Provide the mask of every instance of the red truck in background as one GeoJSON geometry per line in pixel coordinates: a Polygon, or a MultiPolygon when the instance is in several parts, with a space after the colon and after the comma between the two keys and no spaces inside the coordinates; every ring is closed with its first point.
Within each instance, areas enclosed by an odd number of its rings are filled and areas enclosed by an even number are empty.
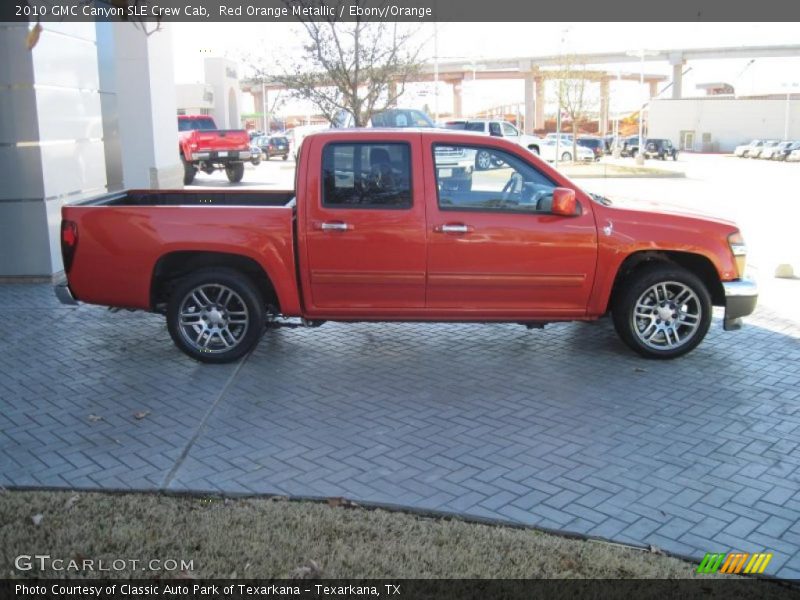
{"type": "Polygon", "coordinates": [[[178,115],[179,151],[184,168],[183,184],[187,185],[191,184],[197,172],[201,171],[210,174],[219,169],[224,169],[230,182],[237,183],[242,180],[244,172],[244,161],[250,160],[251,156],[249,136],[245,130],[218,130],[212,117],[203,115],[178,115]]]}
{"type": "Polygon", "coordinates": [[[440,130],[330,130],[308,136],[301,147],[294,191],[126,191],[62,208],[62,250],[66,279],[55,285],[59,299],[165,313],[172,340],[188,355],[203,362],[228,362],[242,357],[257,343],[268,322],[280,317],[301,317],[303,325],[318,325],[325,321],[439,321],[516,322],[535,328],[556,321],[593,320],[609,314],[622,340],[643,357],[672,358],[689,352],[703,339],[711,324],[712,306],[725,307],[724,329],[737,329],[756,306],[757,286],[744,277],[746,259],[743,238],[735,225],[724,220],[655,210],[643,205],[624,206],[584,191],[521,146],[501,139],[440,130]],[[491,153],[493,169],[475,170],[473,158],[478,151],[491,153]]]}

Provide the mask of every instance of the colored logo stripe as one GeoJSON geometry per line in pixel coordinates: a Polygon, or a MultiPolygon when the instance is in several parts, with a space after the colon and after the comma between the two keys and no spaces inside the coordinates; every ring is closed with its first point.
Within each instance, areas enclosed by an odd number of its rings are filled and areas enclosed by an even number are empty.
{"type": "Polygon", "coordinates": [[[772,558],[773,554],[769,553],[757,553],[753,554],[743,553],[707,553],[704,557],[697,569],[696,573],[711,574],[718,572],[729,574],[738,574],[743,572],[749,574],[757,574],[763,573],[772,558]]]}

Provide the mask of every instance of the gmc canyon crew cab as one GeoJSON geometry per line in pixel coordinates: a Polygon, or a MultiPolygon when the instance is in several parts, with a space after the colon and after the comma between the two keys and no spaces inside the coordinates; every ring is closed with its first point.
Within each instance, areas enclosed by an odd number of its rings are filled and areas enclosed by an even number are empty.
{"type": "Polygon", "coordinates": [[[178,120],[179,152],[184,168],[183,184],[187,185],[191,184],[197,172],[201,171],[210,174],[219,169],[224,169],[230,182],[237,183],[242,180],[244,172],[244,161],[251,160],[251,146],[249,136],[245,130],[218,130],[212,117],[203,115],[179,115],[178,120]]]}
{"type": "Polygon", "coordinates": [[[692,350],[707,335],[714,305],[724,307],[724,329],[736,329],[756,305],[756,286],[745,278],[745,244],[734,223],[677,212],[656,212],[643,205],[624,206],[585,192],[520,145],[503,139],[442,130],[360,129],[326,131],[308,136],[301,147],[294,191],[132,190],[62,207],[61,243],[66,278],[55,289],[61,301],[89,303],[164,313],[172,339],[187,355],[204,362],[227,362],[240,358],[256,344],[268,323],[279,317],[299,317],[306,326],[327,321],[439,321],[514,322],[533,327],[556,321],[595,320],[609,313],[624,343],[645,357],[672,358],[692,350]],[[488,152],[497,168],[485,171],[459,169],[453,163],[479,152],[488,152]]]}

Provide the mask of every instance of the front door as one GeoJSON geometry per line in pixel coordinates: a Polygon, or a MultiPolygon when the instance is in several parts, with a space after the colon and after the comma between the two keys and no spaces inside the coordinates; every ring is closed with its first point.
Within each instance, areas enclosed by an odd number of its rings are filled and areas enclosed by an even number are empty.
{"type": "Polygon", "coordinates": [[[551,213],[554,183],[528,160],[519,155],[476,144],[462,145],[465,152],[491,152],[494,167],[485,171],[474,171],[470,186],[449,181],[450,169],[437,168],[435,150],[428,150],[434,158],[434,171],[429,178],[428,219],[428,283],[426,301],[427,309],[446,309],[463,313],[478,312],[482,315],[536,317],[578,316],[585,314],[594,274],[597,250],[596,230],[590,206],[585,202],[575,216],[559,216],[551,213]]]}
{"type": "Polygon", "coordinates": [[[367,143],[343,140],[329,141],[322,150],[322,163],[310,166],[321,171],[320,189],[311,191],[306,214],[306,239],[311,307],[314,312],[340,316],[352,312],[362,315],[383,309],[411,309],[424,307],[425,285],[425,214],[422,169],[411,160],[419,161],[419,140],[409,141],[387,135],[387,140],[367,143]]]}

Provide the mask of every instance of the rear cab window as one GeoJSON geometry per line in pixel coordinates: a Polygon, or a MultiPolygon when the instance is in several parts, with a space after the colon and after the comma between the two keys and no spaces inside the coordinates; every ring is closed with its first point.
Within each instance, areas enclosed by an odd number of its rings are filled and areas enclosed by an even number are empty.
{"type": "Polygon", "coordinates": [[[331,142],[324,147],[322,155],[322,205],[328,208],[359,209],[357,208],[408,209],[412,207],[411,165],[411,151],[409,143],[399,142],[375,143],[346,142],[331,142]]]}

